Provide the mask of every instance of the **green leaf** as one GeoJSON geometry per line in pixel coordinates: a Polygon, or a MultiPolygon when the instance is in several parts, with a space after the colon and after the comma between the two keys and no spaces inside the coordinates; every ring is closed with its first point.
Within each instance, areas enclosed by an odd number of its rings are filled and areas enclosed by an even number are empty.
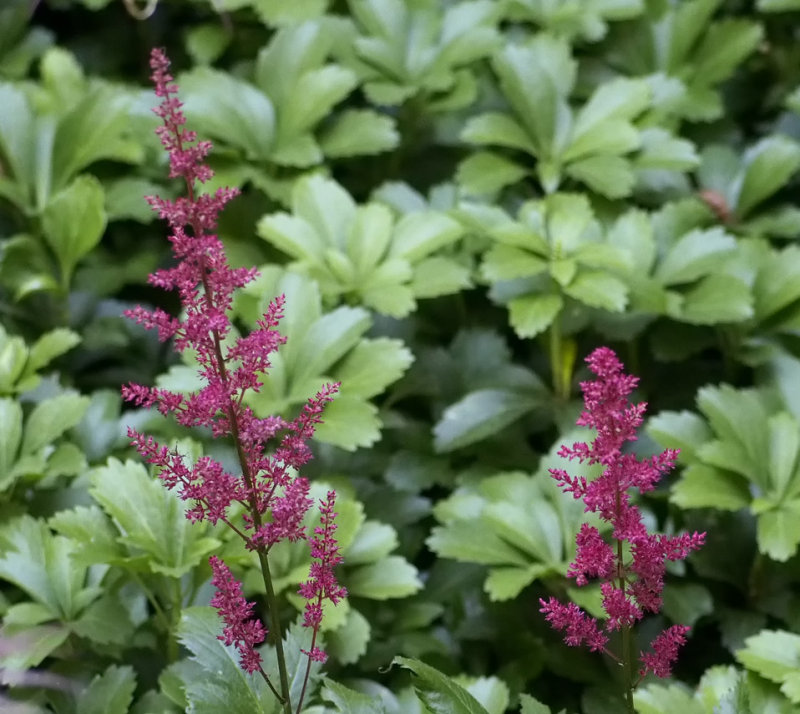
{"type": "Polygon", "coordinates": [[[385,338],[361,341],[344,357],[337,370],[337,378],[342,384],[342,389],[348,394],[364,398],[370,398],[383,392],[388,385],[398,380],[413,362],[414,357],[410,350],[400,340],[385,338]]]}
{"type": "Polygon", "coordinates": [[[107,219],[104,206],[104,192],[99,182],[93,177],[85,175],[77,178],[68,186],[53,196],[44,211],[42,218],[42,226],[45,238],[58,259],[64,284],[68,284],[74,269],[78,262],[98,244],[105,230],[107,219]]]}
{"type": "Polygon", "coordinates": [[[400,137],[393,119],[369,110],[347,110],[334,118],[333,122],[320,137],[320,146],[327,157],[338,158],[360,155],[373,155],[396,148],[400,141],[400,137]]]}
{"type": "Polygon", "coordinates": [[[488,714],[487,710],[466,690],[449,677],[419,660],[396,656],[391,663],[410,669],[417,677],[414,681],[414,686],[418,694],[424,703],[433,714],[488,714]]]}
{"type": "Polygon", "coordinates": [[[76,393],[66,393],[40,402],[31,413],[26,422],[24,437],[20,454],[33,454],[46,445],[50,444],[66,431],[76,425],[83,417],[89,405],[89,399],[76,393]]]}
{"type": "Polygon", "coordinates": [[[670,285],[691,282],[703,277],[719,264],[723,256],[731,253],[736,247],[736,240],[719,227],[705,230],[695,229],[681,236],[670,248],[668,252],[658,265],[655,275],[663,285],[670,285]]]}
{"type": "Polygon", "coordinates": [[[534,337],[549,327],[563,307],[563,300],[560,295],[545,294],[541,295],[529,295],[512,299],[508,304],[511,324],[518,336],[522,338],[534,337]]]}
{"type": "MultiPolygon", "coordinates": [[[[136,629],[130,613],[119,596],[115,594],[107,594],[90,604],[77,620],[70,624],[70,628],[78,635],[100,644],[111,644],[124,647],[130,643],[136,629]]],[[[82,562],[77,557],[74,562],[82,562]]]]}
{"type": "Polygon", "coordinates": [[[663,592],[663,612],[674,622],[678,622],[692,627],[700,617],[713,613],[714,607],[713,599],[709,590],[701,585],[693,583],[668,583],[663,592]]]}
{"type": "Polygon", "coordinates": [[[695,464],[684,470],[681,480],[673,487],[670,500],[682,508],[704,508],[708,507],[734,511],[747,506],[750,502],[751,498],[746,481],[735,474],[722,472],[714,468],[700,464],[695,464]]]}
{"type": "Polygon", "coordinates": [[[496,54],[492,63],[500,82],[500,86],[535,147],[537,157],[548,158],[555,156],[564,143],[569,129],[569,108],[565,99],[574,84],[577,64],[572,58],[567,41],[541,33],[526,46],[508,45],[496,54]]]}
{"type": "MultiPolygon", "coordinates": [[[[769,680],[782,685],[781,689],[786,695],[788,686],[794,688],[799,675],[797,662],[800,658],[800,636],[786,631],[765,630],[756,635],[746,639],[744,649],[735,653],[735,657],[742,665],[769,680]]],[[[793,688],[793,703],[800,703],[800,697],[793,688]]]]}
{"type": "Polygon", "coordinates": [[[112,525],[110,520],[99,507],[94,504],[88,507],[78,506],[70,510],[61,510],[49,519],[48,525],[59,533],[81,545],[80,549],[72,555],[74,563],[82,565],[91,565],[114,561],[121,556],[121,549],[116,541],[117,533],[112,525]]]}
{"type": "Polygon", "coordinates": [[[356,568],[349,574],[346,584],[348,592],[351,596],[358,596],[378,600],[406,597],[417,592],[423,587],[417,569],[400,556],[390,556],[376,562],[356,568]]]}
{"type": "Polygon", "coordinates": [[[365,521],[359,529],[354,540],[349,546],[344,554],[348,565],[355,565],[374,562],[386,556],[398,546],[397,534],[394,528],[386,524],[375,521],[365,521]]]}
{"type": "Polygon", "coordinates": [[[488,714],[504,714],[509,704],[509,691],[507,685],[501,680],[496,677],[469,677],[461,676],[456,678],[457,683],[462,686],[487,710],[488,714]]]}
{"type": "Polygon", "coordinates": [[[64,328],[57,328],[44,334],[31,346],[25,371],[31,373],[41,369],[46,366],[55,358],[67,352],[81,342],[81,337],[74,331],[64,328]]]}
{"type": "Polygon", "coordinates": [[[617,312],[623,311],[627,303],[627,286],[620,280],[604,272],[583,271],[564,289],[566,294],[587,305],[617,312]]]}
{"type": "Polygon", "coordinates": [[[385,714],[385,708],[371,696],[350,689],[326,677],[322,693],[322,698],[335,705],[338,711],[344,714],[385,714]]]}
{"type": "Polygon", "coordinates": [[[353,451],[360,447],[369,447],[380,439],[380,428],[381,424],[376,407],[359,397],[345,394],[338,394],[332,402],[326,405],[323,415],[323,421],[316,427],[315,438],[319,441],[337,446],[348,451],[353,451]]]}
{"type": "Polygon", "coordinates": [[[143,550],[149,557],[147,563],[151,571],[173,577],[180,577],[198,565],[200,561],[219,545],[219,540],[201,535],[204,530],[186,519],[183,506],[177,494],[167,490],[157,479],[150,478],[143,466],[132,461],[121,462],[110,458],[105,466],[92,471],[90,493],[117,522],[121,532],[119,542],[130,548],[132,556],[143,550]]]}
{"type": "Polygon", "coordinates": [[[422,260],[414,266],[411,288],[416,298],[429,298],[456,293],[472,286],[470,275],[472,270],[450,258],[439,256],[435,256],[422,260]]]}
{"type": "Polygon", "coordinates": [[[469,393],[463,398],[446,409],[438,423],[434,426],[435,446],[438,453],[451,451],[479,441],[499,432],[504,428],[537,406],[538,402],[533,395],[510,390],[498,389],[484,389],[469,393]]]}
{"type": "Polygon", "coordinates": [[[84,587],[86,576],[86,568],[74,562],[71,555],[76,552],[77,544],[68,538],[52,534],[46,524],[29,516],[25,516],[8,523],[1,534],[7,544],[0,557],[0,577],[16,585],[27,593],[33,600],[46,606],[54,619],[71,620],[99,594],[96,588],[84,587]]]}
{"type": "Polygon", "coordinates": [[[492,601],[503,601],[516,598],[523,589],[536,579],[552,569],[548,566],[534,564],[523,568],[516,567],[492,568],[484,584],[484,588],[492,601]]]}
{"type": "Polygon", "coordinates": [[[482,521],[471,523],[464,521],[454,521],[443,526],[434,527],[426,543],[431,550],[441,557],[464,562],[498,565],[503,564],[526,567],[529,561],[524,554],[499,537],[490,525],[482,521]]]}
{"type": "Polygon", "coordinates": [[[756,6],[760,11],[767,12],[785,12],[800,9],[800,0],[757,0],[756,6]]]}
{"type": "Polygon", "coordinates": [[[239,666],[235,647],[225,645],[217,638],[223,626],[215,611],[211,607],[191,607],[183,610],[177,635],[182,645],[191,652],[191,657],[202,669],[188,679],[183,680],[190,711],[196,714],[208,714],[223,711],[229,714],[272,714],[277,703],[261,677],[246,674],[239,666]]]}
{"type": "Polygon", "coordinates": [[[566,169],[566,173],[572,177],[581,181],[598,194],[612,199],[623,198],[630,195],[635,183],[635,177],[630,162],[622,157],[603,154],[582,159],[569,164],[566,169]]]}
{"type": "Polygon", "coordinates": [[[753,316],[752,296],[747,285],[735,276],[715,273],[707,276],[685,293],[685,298],[680,313],[681,320],[694,324],[709,325],[728,322],[734,323],[743,321],[753,316]]]}
{"type": "Polygon", "coordinates": [[[775,135],[763,139],[746,151],[743,158],[744,174],[736,205],[737,213],[742,219],[756,206],[781,188],[800,167],[800,144],[786,136],[775,135]]]}
{"type": "Polygon", "coordinates": [[[519,714],[552,714],[551,709],[529,695],[523,693],[520,696],[521,708],[519,714]]]}
{"type": "MultiPolygon", "coordinates": [[[[53,139],[52,162],[52,187],[55,192],[63,189],[76,174],[94,162],[105,159],[138,161],[140,148],[123,138],[129,126],[129,98],[117,90],[102,86],[91,90],[60,119],[53,139]]],[[[41,199],[46,198],[46,193],[41,189],[37,192],[41,199]]]]}
{"type": "Polygon", "coordinates": [[[637,688],[634,693],[634,704],[638,714],[672,714],[677,711],[683,714],[707,714],[707,710],[703,707],[702,703],[695,698],[685,685],[679,684],[664,685],[650,684],[649,686],[637,688]]]}
{"type": "Polygon", "coordinates": [[[94,677],[86,690],[82,692],[78,699],[77,710],[84,714],[127,714],[133,699],[133,695],[136,685],[136,678],[132,667],[111,665],[100,675],[94,677]]]}
{"type": "Polygon", "coordinates": [[[252,85],[229,74],[207,68],[198,68],[179,77],[181,96],[189,122],[197,131],[241,149],[249,160],[264,160],[270,157],[275,138],[276,128],[275,110],[270,99],[252,85]]]}
{"type": "Polygon", "coordinates": [[[2,437],[0,441],[0,490],[6,488],[13,480],[12,467],[16,460],[22,436],[23,417],[21,405],[15,400],[3,398],[0,402],[0,433],[2,437]]]}
{"type": "Polygon", "coordinates": [[[342,664],[355,664],[366,652],[370,641],[371,629],[369,622],[361,613],[351,607],[347,612],[344,624],[335,629],[326,631],[326,652],[342,664]]]}
{"type": "MultiPolygon", "coordinates": [[[[795,500],[759,513],[757,520],[757,538],[759,551],[767,555],[774,560],[784,562],[796,554],[800,540],[800,500],[795,500]]],[[[758,513],[758,501],[754,501],[753,508],[758,513]]]]}
{"type": "Polygon", "coordinates": [[[459,164],[456,176],[457,181],[467,193],[475,195],[495,194],[503,188],[519,181],[530,174],[529,170],[512,160],[493,152],[487,151],[475,152],[459,164]]]}

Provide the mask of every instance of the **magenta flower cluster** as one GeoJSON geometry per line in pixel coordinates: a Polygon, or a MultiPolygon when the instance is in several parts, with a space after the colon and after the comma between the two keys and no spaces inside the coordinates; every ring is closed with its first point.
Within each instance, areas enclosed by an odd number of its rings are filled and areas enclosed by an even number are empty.
{"type": "MultiPolygon", "coordinates": [[[[190,395],[131,383],[122,389],[124,399],[142,407],[155,407],[164,415],[172,414],[182,426],[207,428],[215,438],[230,437],[236,449],[242,474],[233,474],[208,455],[190,464],[178,452],[131,428],[128,432],[134,446],[146,461],[157,466],[162,482],[192,504],[186,515],[192,521],[224,522],[243,538],[248,548],[265,556],[277,542],[305,539],[303,520],[311,505],[308,481],[297,473],[312,456],[307,441],[313,435],[325,404],[333,398],[339,384],[327,384],[307,403],[298,417],[291,421],[275,416],[259,419],[245,403],[245,393],[261,388],[261,375],[270,368],[270,356],[285,340],[277,330],[283,307],[283,295],[274,300],[251,334],[232,340],[229,315],[234,291],[257,277],[255,269],[231,268],[216,232],[217,215],[239,191],[219,188],[214,194],[199,194],[196,184],[206,182],[213,174],[204,161],[211,147],[210,142],[197,142],[195,133],[184,129],[185,119],[166,55],[156,48],[151,55],[152,80],[161,103],[154,111],[164,122],[156,131],[169,154],[170,177],[184,179],[187,196],[171,200],[148,196],[149,203],[169,225],[175,266],[152,273],[150,284],[178,292],[184,312],[181,320],[161,310],[138,307],[125,313],[148,329],[157,329],[161,341],[172,339],[176,351],[193,350],[204,387],[190,395]],[[236,503],[244,507],[240,522],[234,524],[231,508],[236,503]]],[[[266,637],[266,628],[252,618],[252,605],[244,602],[240,586],[220,559],[212,556],[213,583],[218,589],[213,601],[226,625],[221,639],[239,648],[243,668],[251,673],[260,669],[260,658],[254,647],[266,637]]],[[[326,563],[322,571],[312,571],[310,583],[318,582],[324,573],[323,585],[302,588],[313,608],[321,607],[321,599],[340,600],[346,593],[335,584],[332,568],[339,560],[333,543],[326,541],[323,548],[312,538],[313,553],[326,563]]],[[[323,507],[323,522],[332,518],[333,497],[329,495],[327,511],[323,507]]],[[[327,522],[326,538],[331,539],[335,526],[327,522]]]]}
{"type": "MultiPolygon", "coordinates": [[[[611,349],[601,346],[585,360],[598,379],[581,383],[585,408],[576,424],[596,430],[596,437],[591,444],[575,443],[572,447],[562,446],[559,456],[605,467],[602,475],[591,481],[583,477],[572,477],[563,469],[551,469],[550,473],[564,491],[584,501],[586,511],[595,513],[611,526],[610,544],[595,526],[584,523],[576,538],[576,556],[566,573],[581,587],[593,579],[600,579],[603,607],[607,615],[604,626],[573,603],[564,604],[552,597],[541,601],[541,611],[553,628],[563,632],[566,645],[575,646],[586,645],[591,651],[602,651],[618,659],[607,647],[611,631],[628,631],[647,614],[661,609],[666,561],[680,560],[704,544],[705,532],[672,536],[648,533],[639,510],[631,500],[632,489],[643,494],[653,489],[663,474],[674,466],[678,451],[669,449],[657,455],[641,460],[631,453],[623,453],[625,442],[634,441],[646,409],[646,403],[630,404],[628,398],[638,383],[638,378],[624,373],[622,364],[611,349]]],[[[690,628],[676,624],[663,632],[651,642],[652,653],[640,653],[639,678],[650,672],[660,677],[668,677],[690,628]]]]}

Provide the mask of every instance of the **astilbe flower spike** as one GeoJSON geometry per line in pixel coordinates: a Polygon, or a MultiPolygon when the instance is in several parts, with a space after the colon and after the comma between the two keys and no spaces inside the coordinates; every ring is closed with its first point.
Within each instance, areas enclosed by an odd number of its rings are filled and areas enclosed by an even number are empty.
{"type": "MultiPolygon", "coordinates": [[[[172,414],[181,426],[207,428],[214,438],[230,438],[237,452],[241,474],[233,474],[208,455],[188,464],[182,455],[132,428],[127,433],[144,460],[158,467],[161,481],[191,505],[186,514],[191,521],[223,522],[234,530],[258,556],[263,576],[281,682],[277,689],[261,667],[261,658],[255,648],[267,636],[267,629],[252,616],[253,604],[242,599],[241,585],[217,556],[210,559],[216,593],[212,601],[225,625],[220,639],[238,648],[243,669],[262,674],[288,714],[292,708],[276,602],[267,557],[277,542],[305,540],[304,519],[311,505],[308,481],[298,473],[312,455],[306,440],[312,437],[324,407],[337,393],[339,384],[325,384],[293,421],[274,416],[259,419],[245,403],[245,394],[261,389],[261,375],[270,368],[270,356],[286,339],[276,330],[283,313],[284,297],[274,299],[252,333],[226,344],[232,328],[229,316],[233,293],[257,277],[255,269],[230,267],[216,232],[217,215],[239,190],[223,188],[212,194],[200,194],[197,187],[213,175],[204,161],[212,145],[184,128],[186,121],[165,53],[154,48],[150,62],[156,95],[163,101],[154,111],[164,122],[156,131],[169,155],[170,178],[183,178],[187,195],[173,200],[148,196],[147,201],[169,225],[175,266],[155,271],[148,279],[154,286],[177,291],[184,311],[181,320],[160,309],[133,308],[125,314],[149,329],[157,329],[160,341],[172,340],[176,351],[193,350],[204,386],[195,393],[186,394],[131,383],[122,388],[123,397],[137,406],[157,408],[164,415],[172,414]],[[245,507],[239,524],[234,523],[231,508],[235,503],[245,507]]],[[[336,583],[332,568],[340,561],[333,534],[333,494],[322,505],[323,532],[310,539],[312,556],[320,561],[313,566],[307,595],[310,609],[321,609],[323,599],[337,603],[346,593],[336,583]]],[[[325,657],[316,644],[320,621],[314,621],[309,660],[325,657]]]]}
{"type": "Polygon", "coordinates": [[[564,469],[551,469],[550,473],[563,490],[584,501],[585,511],[594,513],[611,525],[611,543],[607,542],[596,527],[584,523],[576,538],[576,556],[566,572],[581,587],[593,579],[600,579],[603,607],[607,615],[604,626],[573,603],[565,604],[552,597],[540,600],[541,611],[552,627],[565,633],[566,644],[605,652],[621,663],[626,669],[626,700],[629,711],[633,711],[632,690],[648,672],[667,678],[690,629],[678,624],[667,629],[652,641],[652,653],[639,653],[638,679],[634,681],[631,647],[631,628],[648,613],[660,611],[666,561],[680,560],[704,544],[705,532],[672,536],[648,533],[639,510],[631,500],[631,489],[643,494],[653,489],[662,475],[674,466],[678,452],[670,449],[644,460],[623,451],[626,442],[634,441],[646,409],[646,403],[630,404],[628,397],[638,384],[638,378],[624,373],[622,364],[611,349],[601,346],[585,360],[598,379],[581,383],[585,407],[576,423],[596,430],[596,436],[592,444],[578,443],[560,448],[559,456],[605,467],[602,475],[591,481],[583,477],[572,477],[564,469]],[[609,632],[621,631],[623,655],[619,656],[608,650],[609,632]]]}

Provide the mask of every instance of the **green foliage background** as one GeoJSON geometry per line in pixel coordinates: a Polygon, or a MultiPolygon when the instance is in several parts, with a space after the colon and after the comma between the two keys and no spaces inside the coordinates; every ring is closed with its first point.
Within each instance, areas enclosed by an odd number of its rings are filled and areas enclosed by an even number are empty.
{"type": "MultiPolygon", "coordinates": [[[[651,417],[635,449],[681,448],[680,468],[641,504],[654,528],[707,530],[707,547],[668,574],[664,611],[641,627],[642,647],[664,624],[690,623],[693,632],[671,682],[644,682],[635,703],[642,714],[800,712],[800,40],[800,1],[790,0],[160,0],[150,18],[134,20],[121,0],[4,0],[0,13],[0,475],[0,706],[27,712],[134,714],[274,712],[267,688],[238,670],[235,653],[217,640],[206,557],[221,552],[260,603],[256,566],[222,528],[190,525],[177,498],[164,490],[126,445],[126,425],[151,431],[189,454],[231,459],[229,447],[121,405],[118,387],[127,380],[191,390],[196,379],[190,354],[183,360],[120,315],[134,304],[178,306],[146,284],[147,273],[170,260],[164,229],[142,199],[147,194],[175,195],[157,139],[146,66],[151,46],[164,46],[173,60],[190,127],[214,142],[212,183],[242,188],[218,227],[234,265],[259,265],[262,275],[234,304],[238,328],[246,332],[275,294],[287,295],[286,344],[253,407],[260,414],[292,414],[325,380],[341,380],[341,394],[328,409],[310,470],[315,495],[335,485],[348,600],[325,618],[329,665],[315,676],[307,714],[609,713],[621,711],[613,662],[563,645],[538,614],[539,597],[569,597],[596,612],[597,593],[565,579],[583,513],[547,476],[561,442],[575,441],[583,357],[599,344],[610,344],[637,376],[651,417]]],[[[285,545],[271,556],[287,622],[301,606],[295,593],[309,566],[303,548],[285,545]]],[[[305,632],[293,626],[286,648],[298,658],[305,632]]]]}

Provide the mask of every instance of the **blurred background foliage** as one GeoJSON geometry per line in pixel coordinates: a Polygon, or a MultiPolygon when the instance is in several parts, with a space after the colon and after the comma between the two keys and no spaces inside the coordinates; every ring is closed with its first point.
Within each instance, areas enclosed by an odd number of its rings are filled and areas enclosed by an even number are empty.
{"type": "MultiPolygon", "coordinates": [[[[341,396],[329,407],[310,468],[316,492],[331,484],[339,490],[347,600],[327,621],[328,679],[317,679],[307,712],[618,712],[613,662],[565,646],[539,615],[539,597],[568,595],[591,611],[599,602],[592,588],[575,589],[565,576],[581,514],[546,475],[561,442],[575,441],[583,357],[601,343],[613,347],[640,381],[651,419],[634,449],[681,448],[680,468],[641,504],[654,527],[708,531],[706,548],[669,572],[663,614],[643,624],[642,643],[666,623],[690,623],[693,632],[672,682],[644,682],[635,703],[643,714],[800,711],[800,27],[799,0],[3,0],[0,16],[0,671],[7,710],[152,714],[185,711],[271,711],[269,700],[235,670],[208,617],[210,551],[225,553],[258,603],[253,561],[238,554],[226,533],[188,525],[176,500],[130,457],[125,427],[145,428],[190,454],[232,458],[228,447],[121,405],[118,388],[128,380],[189,390],[197,383],[191,354],[180,359],[120,314],[137,303],[177,311],[174,299],[147,286],[147,274],[170,259],[164,231],[142,196],[177,194],[156,136],[147,68],[151,46],[164,46],[171,57],[191,129],[214,141],[212,182],[243,189],[221,218],[219,232],[234,265],[258,265],[262,276],[236,298],[237,328],[246,332],[277,293],[287,294],[286,344],[253,407],[258,412],[290,415],[326,379],[342,380],[341,396]],[[219,670],[229,673],[212,692],[204,682],[219,670]]],[[[289,547],[274,555],[287,618],[292,619],[308,557],[289,547]]]]}

